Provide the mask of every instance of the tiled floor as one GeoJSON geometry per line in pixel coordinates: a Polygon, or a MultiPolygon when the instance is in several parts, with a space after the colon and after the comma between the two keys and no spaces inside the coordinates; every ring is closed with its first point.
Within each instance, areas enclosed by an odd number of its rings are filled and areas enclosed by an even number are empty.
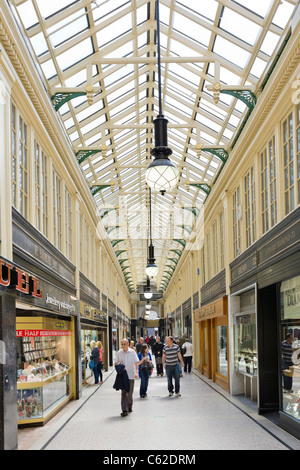
{"type": "Polygon", "coordinates": [[[124,418],[120,418],[120,393],[113,389],[115,373],[113,369],[105,373],[105,380],[102,386],[86,386],[81,399],[70,403],[44,427],[23,430],[19,430],[19,449],[45,450],[134,450],[138,449],[151,450],[249,450],[277,450],[300,449],[300,442],[281,429],[269,420],[259,415],[237,399],[210,382],[205,380],[197,373],[185,374],[181,381],[181,390],[182,396],[169,398],[166,377],[151,376],[148,389],[148,397],[143,399],[139,397],[139,378],[135,384],[133,412],[124,418]]]}

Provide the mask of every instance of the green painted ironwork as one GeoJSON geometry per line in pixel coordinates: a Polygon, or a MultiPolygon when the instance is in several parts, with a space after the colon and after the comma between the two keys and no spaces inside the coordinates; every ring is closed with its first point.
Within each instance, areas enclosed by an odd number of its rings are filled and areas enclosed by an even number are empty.
{"type": "Polygon", "coordinates": [[[184,247],[185,247],[186,243],[187,242],[183,239],[174,239],[172,240],[179,243],[184,247]]]}
{"type": "Polygon", "coordinates": [[[101,149],[97,150],[89,150],[85,149],[87,150],[80,150],[75,153],[78,163],[80,164],[84,161],[90,156],[95,154],[101,152],[101,149]]]}
{"type": "Polygon", "coordinates": [[[123,239],[119,239],[117,240],[112,240],[111,243],[114,248],[118,243],[119,243],[125,240],[123,239]]]}
{"type": "Polygon", "coordinates": [[[192,233],[192,226],[188,225],[177,225],[177,227],[183,228],[185,230],[190,234],[192,233]]]}
{"type": "Polygon", "coordinates": [[[106,184],[102,185],[95,185],[91,187],[91,192],[93,196],[98,192],[103,189],[105,189],[111,186],[110,184],[106,184]]]}
{"type": "Polygon", "coordinates": [[[182,253],[180,250],[172,249],[170,251],[175,253],[180,257],[182,253]]]}
{"type": "Polygon", "coordinates": [[[169,260],[175,263],[176,265],[178,263],[178,259],[172,258],[166,258],[169,260]]]}
{"type": "Polygon", "coordinates": [[[199,215],[200,211],[198,208],[194,207],[189,207],[183,206],[182,208],[183,210],[187,210],[193,213],[194,216],[197,217],[199,215]]]}
{"type": "MultiPolygon", "coordinates": [[[[119,259],[119,264],[122,265],[123,263],[124,262],[128,260],[129,259],[121,259],[120,261],[119,259]]],[[[126,250],[125,249],[125,251],[126,251],[126,250]]]]}
{"type": "Polygon", "coordinates": [[[113,230],[114,230],[118,228],[120,228],[120,226],[109,226],[105,228],[107,229],[106,230],[109,235],[113,230]]]}
{"type": "Polygon", "coordinates": [[[118,209],[114,208],[104,208],[106,209],[101,209],[100,211],[100,215],[101,219],[105,217],[108,213],[112,211],[116,211],[118,209]]]}
{"type": "Polygon", "coordinates": [[[174,272],[176,268],[176,267],[170,265],[166,265],[166,267],[168,267],[172,269],[173,271],[174,272]]]}
{"type": "Polygon", "coordinates": [[[56,111],[67,102],[71,100],[80,96],[85,96],[87,92],[65,92],[63,93],[59,92],[54,94],[51,98],[53,104],[56,111]]]}
{"type": "Polygon", "coordinates": [[[221,148],[214,148],[204,147],[206,148],[201,148],[201,150],[212,153],[222,160],[223,163],[227,163],[226,162],[229,156],[228,152],[224,149],[220,147],[221,148]]]}
{"type": "Polygon", "coordinates": [[[221,93],[227,94],[233,96],[238,99],[239,99],[244,102],[251,111],[253,111],[257,101],[257,99],[255,95],[252,91],[248,90],[220,90],[220,94],[221,93]]]}
{"type": "Polygon", "coordinates": [[[116,250],[115,254],[116,254],[117,257],[124,252],[128,251],[126,250],[116,250]]]}
{"type": "Polygon", "coordinates": [[[190,183],[190,186],[198,187],[197,188],[202,190],[208,195],[209,195],[211,191],[211,187],[210,186],[206,184],[190,183]]]}

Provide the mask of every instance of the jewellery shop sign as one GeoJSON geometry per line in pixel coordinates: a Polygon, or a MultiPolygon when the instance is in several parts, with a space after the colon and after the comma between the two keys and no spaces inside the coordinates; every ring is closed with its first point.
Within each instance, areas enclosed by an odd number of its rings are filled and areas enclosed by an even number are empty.
{"type": "Polygon", "coordinates": [[[0,289],[8,289],[13,292],[14,291],[20,295],[24,301],[29,302],[37,306],[74,315],[77,310],[77,305],[70,294],[47,282],[39,279],[33,275],[16,266],[0,257],[0,289]]]}

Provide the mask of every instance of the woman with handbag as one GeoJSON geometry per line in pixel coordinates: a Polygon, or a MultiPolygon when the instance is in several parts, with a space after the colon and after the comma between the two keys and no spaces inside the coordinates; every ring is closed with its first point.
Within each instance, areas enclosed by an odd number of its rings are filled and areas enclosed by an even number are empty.
{"type": "Polygon", "coordinates": [[[100,382],[98,383],[102,384],[103,382],[103,377],[102,373],[103,365],[103,347],[101,341],[97,341],[97,343],[96,344],[99,350],[99,361],[97,367],[100,379],[100,382]]]}
{"type": "Polygon", "coordinates": [[[153,367],[151,354],[148,352],[148,348],[147,344],[143,344],[141,347],[141,351],[138,353],[138,357],[140,361],[138,364],[139,364],[139,375],[141,379],[140,390],[140,396],[141,398],[145,398],[147,396],[147,392],[149,380],[153,367]]]}

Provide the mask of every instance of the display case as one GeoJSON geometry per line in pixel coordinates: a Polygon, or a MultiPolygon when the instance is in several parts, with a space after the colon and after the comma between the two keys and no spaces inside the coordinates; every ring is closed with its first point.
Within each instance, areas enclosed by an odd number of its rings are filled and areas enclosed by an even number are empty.
{"type": "Polygon", "coordinates": [[[250,314],[237,314],[234,318],[234,363],[235,371],[241,373],[253,376],[257,376],[257,359],[256,336],[256,322],[255,313],[250,314]]]}
{"type": "MultiPolygon", "coordinates": [[[[59,323],[60,329],[45,329],[45,322],[38,322],[34,325],[29,325],[38,327],[43,326],[43,328],[18,329],[19,326],[17,321],[17,408],[18,424],[43,423],[60,407],[72,397],[72,333],[69,322],[59,323]]],[[[58,323],[52,325],[57,327],[58,323]]]]}

